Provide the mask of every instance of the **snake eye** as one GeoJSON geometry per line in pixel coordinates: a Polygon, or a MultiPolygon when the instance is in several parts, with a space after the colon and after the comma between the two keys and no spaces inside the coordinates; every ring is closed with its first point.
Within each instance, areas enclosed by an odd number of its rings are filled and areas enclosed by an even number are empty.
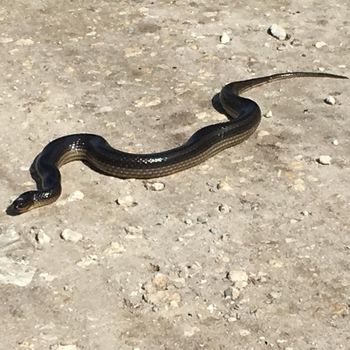
{"type": "Polygon", "coordinates": [[[13,207],[18,210],[23,209],[25,208],[27,204],[25,200],[23,198],[19,198],[15,200],[13,204],[13,207]]]}

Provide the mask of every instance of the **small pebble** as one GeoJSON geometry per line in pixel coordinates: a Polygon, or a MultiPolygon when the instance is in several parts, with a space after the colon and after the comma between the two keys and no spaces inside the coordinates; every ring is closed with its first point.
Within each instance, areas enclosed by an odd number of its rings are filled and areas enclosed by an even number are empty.
{"type": "Polygon", "coordinates": [[[140,226],[127,226],[129,227],[124,227],[124,229],[127,234],[134,235],[142,235],[143,233],[143,228],[140,226]]]}
{"type": "Polygon", "coordinates": [[[126,58],[133,57],[137,56],[142,55],[143,51],[141,48],[137,48],[129,47],[124,50],[124,53],[126,58]]]}
{"type": "Polygon", "coordinates": [[[330,156],[326,155],[320,155],[322,156],[318,156],[320,157],[316,159],[319,164],[326,165],[330,165],[331,163],[332,158],[330,156]]]}
{"type": "Polygon", "coordinates": [[[201,224],[207,224],[208,222],[208,217],[200,215],[200,216],[197,217],[197,222],[201,224]]]}
{"type": "Polygon", "coordinates": [[[111,256],[121,254],[126,251],[125,247],[121,244],[118,242],[111,242],[108,248],[106,250],[105,248],[104,254],[111,256]]]}
{"type": "Polygon", "coordinates": [[[330,95],[328,96],[324,99],[324,101],[325,103],[331,105],[335,105],[336,101],[334,97],[330,95]]]}
{"type": "Polygon", "coordinates": [[[230,287],[224,290],[224,298],[226,299],[230,299],[234,300],[238,299],[240,295],[240,291],[236,288],[234,287],[230,287]]]}
{"type": "Polygon", "coordinates": [[[226,43],[230,42],[231,39],[229,35],[225,32],[220,36],[220,41],[222,44],[226,44],[226,43]]]}
{"type": "Polygon", "coordinates": [[[224,181],[220,181],[217,185],[217,189],[220,190],[228,191],[232,190],[232,188],[228,183],[224,181]]]}
{"type": "Polygon", "coordinates": [[[287,49],[287,47],[285,43],[283,43],[279,45],[278,44],[277,49],[279,51],[283,51],[287,49]]]}
{"type": "Polygon", "coordinates": [[[146,182],[144,185],[147,190],[156,191],[163,191],[165,187],[165,184],[161,182],[146,182]]]}
{"type": "Polygon", "coordinates": [[[48,245],[46,244],[50,243],[51,239],[44,231],[40,229],[37,233],[36,232],[35,238],[39,245],[43,246],[44,245],[48,245]]]}
{"type": "Polygon", "coordinates": [[[285,29],[280,26],[276,24],[272,24],[269,28],[268,32],[274,37],[282,41],[282,40],[286,40],[287,36],[285,29]]]}
{"type": "Polygon", "coordinates": [[[169,277],[161,273],[157,273],[152,280],[152,282],[153,288],[154,286],[156,290],[166,290],[169,283],[169,277]]]}
{"type": "Polygon", "coordinates": [[[300,192],[306,191],[305,190],[306,188],[304,180],[300,178],[296,179],[295,179],[293,187],[295,191],[300,192]]]}
{"type": "Polygon", "coordinates": [[[272,299],[278,299],[280,298],[282,293],[279,291],[273,291],[269,293],[268,296],[272,299]]]}
{"type": "Polygon", "coordinates": [[[34,41],[31,39],[20,39],[16,41],[15,44],[19,46],[29,46],[34,44],[34,41]]]}
{"type": "Polygon", "coordinates": [[[117,199],[116,202],[119,205],[125,207],[132,207],[137,205],[137,202],[135,202],[132,196],[128,195],[124,196],[123,196],[117,199]]]}
{"type": "Polygon", "coordinates": [[[230,212],[231,212],[231,210],[230,206],[229,206],[226,204],[220,204],[218,207],[218,211],[224,214],[226,214],[230,212]]]}
{"type": "Polygon", "coordinates": [[[220,231],[221,230],[216,229],[218,228],[212,227],[209,229],[209,232],[215,235],[218,235],[219,237],[220,231]]]}
{"type": "Polygon", "coordinates": [[[340,316],[344,317],[349,315],[350,313],[350,306],[346,303],[336,303],[332,305],[332,307],[333,315],[340,316]]]}
{"type": "Polygon", "coordinates": [[[207,118],[208,117],[208,113],[206,112],[198,112],[200,113],[196,113],[195,115],[198,119],[202,120],[207,118]]]}
{"type": "Polygon", "coordinates": [[[68,202],[74,202],[72,201],[82,200],[84,197],[84,193],[81,193],[83,192],[77,190],[77,191],[72,192],[67,199],[68,202]]]}
{"type": "Polygon", "coordinates": [[[161,99],[158,97],[153,98],[148,96],[147,96],[140,98],[141,99],[135,101],[135,107],[139,108],[144,107],[151,107],[156,106],[160,104],[161,104],[161,99]]]}
{"type": "Polygon", "coordinates": [[[211,304],[207,306],[207,310],[210,311],[208,312],[212,314],[216,309],[216,306],[213,304],[211,304]]]}
{"type": "Polygon", "coordinates": [[[327,45],[325,42],[321,41],[317,42],[316,42],[314,46],[318,49],[323,47],[327,45]]]}
{"type": "Polygon", "coordinates": [[[260,130],[258,133],[258,138],[262,138],[266,136],[270,135],[270,133],[268,131],[264,130],[260,130]]]}
{"type": "Polygon", "coordinates": [[[302,42],[298,39],[294,39],[291,41],[291,45],[295,47],[299,47],[302,46],[302,42]]]}
{"type": "Polygon", "coordinates": [[[193,220],[189,218],[186,218],[184,221],[185,224],[190,226],[191,225],[193,224],[193,220]]]}
{"type": "Polygon", "coordinates": [[[242,281],[247,282],[248,280],[248,275],[245,271],[239,270],[233,270],[229,272],[227,276],[230,281],[234,283],[242,281]]]}
{"type": "Polygon", "coordinates": [[[191,326],[187,327],[184,331],[183,335],[185,336],[183,337],[192,337],[195,333],[200,332],[200,329],[197,327],[189,327],[191,326]]]}
{"type": "Polygon", "coordinates": [[[84,257],[79,261],[75,264],[78,266],[83,268],[87,267],[91,265],[95,265],[98,264],[98,259],[97,255],[89,255],[85,257],[84,257]]]}
{"type": "Polygon", "coordinates": [[[271,118],[273,115],[272,111],[270,109],[268,112],[264,114],[264,117],[267,118],[271,118]]]}
{"type": "Polygon", "coordinates": [[[104,106],[99,109],[99,113],[105,113],[112,112],[113,110],[113,108],[109,106],[104,106]]]}
{"type": "Polygon", "coordinates": [[[336,139],[335,138],[332,142],[332,144],[336,146],[339,145],[339,141],[336,139]]]}
{"type": "Polygon", "coordinates": [[[177,277],[179,278],[175,278],[171,280],[171,283],[175,288],[180,289],[185,287],[186,286],[186,282],[185,278],[181,277],[177,277]]]}
{"type": "Polygon", "coordinates": [[[70,242],[76,243],[81,240],[82,240],[83,236],[81,233],[74,231],[70,229],[64,229],[61,234],[61,238],[67,241],[72,241],[70,242]]]}
{"type": "Polygon", "coordinates": [[[241,337],[245,337],[249,335],[250,335],[251,332],[248,330],[243,329],[239,331],[239,333],[241,337]]]}
{"type": "Polygon", "coordinates": [[[174,292],[167,290],[161,290],[157,291],[150,289],[152,290],[146,291],[147,293],[143,294],[143,297],[146,302],[157,305],[166,304],[170,305],[173,309],[179,307],[179,303],[181,302],[181,297],[179,293],[174,292]]]}
{"type": "Polygon", "coordinates": [[[284,263],[280,260],[274,259],[272,259],[268,261],[269,265],[270,265],[276,268],[280,268],[284,266],[284,263]]]}

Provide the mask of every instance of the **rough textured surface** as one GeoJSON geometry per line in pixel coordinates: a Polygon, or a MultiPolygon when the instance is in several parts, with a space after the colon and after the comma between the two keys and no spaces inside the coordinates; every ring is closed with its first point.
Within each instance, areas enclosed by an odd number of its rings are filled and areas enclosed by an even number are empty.
{"type": "MultiPolygon", "coordinates": [[[[350,160],[349,82],[329,79],[299,79],[265,86],[249,92],[265,112],[271,110],[273,117],[263,120],[259,131],[245,143],[222,153],[198,167],[157,181],[164,184],[163,191],[153,191],[143,181],[121,180],[96,174],[79,162],[62,168],[64,194],[56,204],[14,218],[0,213],[0,261],[7,261],[0,268],[3,278],[0,282],[0,349],[143,349],[345,349],[349,347],[350,232],[350,160]],[[67,229],[81,233],[83,239],[75,242],[62,240],[60,234],[67,229]],[[327,154],[333,161],[328,165],[319,164],[315,159],[327,154]],[[336,105],[327,105],[323,100],[329,95],[335,96],[336,105]]],[[[349,75],[350,40],[349,5],[347,1],[197,1],[15,1],[3,0],[0,10],[0,127],[1,131],[0,194],[1,207],[5,209],[13,197],[32,186],[28,168],[35,156],[49,140],[68,133],[89,132],[101,134],[117,148],[141,152],[162,150],[183,143],[197,128],[223,119],[211,106],[211,98],[226,82],[291,70],[320,70],[349,75]],[[282,26],[291,38],[279,42],[266,32],[273,22],[282,26]],[[224,32],[229,40],[219,41],[224,32]]]]}

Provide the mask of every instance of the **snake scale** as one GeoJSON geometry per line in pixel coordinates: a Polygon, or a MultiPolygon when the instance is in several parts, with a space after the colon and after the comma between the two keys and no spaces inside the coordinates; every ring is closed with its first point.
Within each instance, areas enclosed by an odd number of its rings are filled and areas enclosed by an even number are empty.
{"type": "Polygon", "coordinates": [[[261,112],[259,106],[252,100],[238,96],[247,90],[270,82],[289,78],[302,77],[321,77],[347,79],[347,77],[332,74],[316,72],[289,72],[241,81],[232,82],[224,86],[217,96],[215,108],[227,117],[228,121],[203,127],[194,133],[185,143],[178,147],[158,153],[142,154],[127,153],[113,148],[102,136],[91,134],[74,134],[61,137],[52,141],[37,155],[30,168],[31,174],[37,185],[37,190],[27,191],[20,195],[7,209],[8,215],[17,215],[54,202],[61,195],[61,177],[59,168],[63,165],[73,161],[82,161],[92,169],[106,175],[122,178],[134,178],[143,179],[154,178],[169,175],[195,166],[227,148],[237,145],[251,136],[257,128],[261,119],[261,112]]]}

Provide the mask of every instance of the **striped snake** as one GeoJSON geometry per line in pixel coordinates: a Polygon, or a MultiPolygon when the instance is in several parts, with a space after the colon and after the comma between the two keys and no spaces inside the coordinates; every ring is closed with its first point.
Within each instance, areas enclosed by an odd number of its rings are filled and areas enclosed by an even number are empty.
{"type": "Polygon", "coordinates": [[[297,77],[321,77],[346,79],[346,77],[332,74],[315,72],[294,72],[290,73],[284,73],[242,81],[232,82],[224,86],[219,94],[213,98],[213,103],[216,109],[227,117],[228,121],[203,127],[197,131],[181,146],[160,153],[140,154],[128,153],[115,149],[101,136],[92,134],[74,134],[58,138],[50,142],[35,159],[30,168],[31,174],[37,185],[37,190],[28,191],[20,195],[7,209],[8,215],[17,215],[51,203],[57,200],[61,193],[61,177],[59,168],[63,165],[73,161],[82,161],[95,171],[103,174],[120,178],[132,178],[145,179],[166,176],[195,166],[225,149],[237,145],[251,136],[257,128],[261,119],[261,112],[259,106],[250,99],[244,98],[238,95],[251,88],[278,80],[297,77]]]}

